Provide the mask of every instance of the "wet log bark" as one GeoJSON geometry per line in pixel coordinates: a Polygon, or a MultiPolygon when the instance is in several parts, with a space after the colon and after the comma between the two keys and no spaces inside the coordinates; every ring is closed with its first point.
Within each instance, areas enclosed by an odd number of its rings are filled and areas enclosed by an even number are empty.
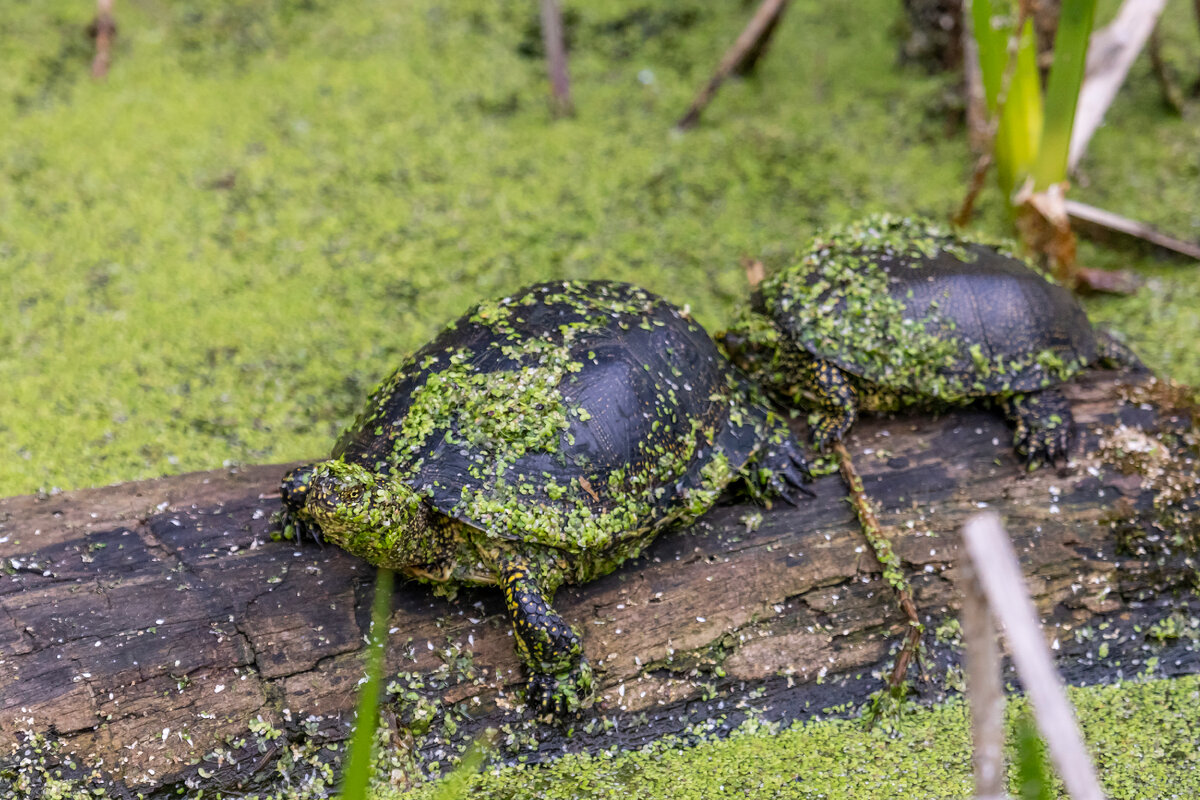
{"type": "MultiPolygon", "coordinates": [[[[120,797],[165,797],[185,786],[239,791],[325,779],[351,727],[374,569],[334,548],[272,540],[271,520],[283,464],[198,474],[0,502],[0,793],[26,791],[55,776],[120,797]]],[[[665,532],[643,556],[591,585],[561,589],[556,606],[583,633],[586,652],[598,669],[603,703],[568,730],[529,719],[519,703],[520,672],[498,594],[480,589],[446,601],[418,585],[400,584],[394,592],[385,720],[393,738],[391,775],[401,783],[421,764],[448,763],[458,747],[494,727],[500,756],[540,758],[567,750],[636,745],[658,735],[724,731],[751,714],[783,722],[866,700],[881,687],[908,622],[861,532],[837,473],[814,482],[815,499],[767,510],[730,502],[688,529],[665,532]]],[[[958,529],[983,504],[1002,514],[1067,680],[1077,682],[1200,671],[1194,628],[1198,498],[1196,410],[1189,392],[1144,378],[1097,371],[1066,387],[1083,435],[1073,466],[1027,472],[1016,463],[1002,418],[987,409],[859,421],[847,443],[905,571],[925,626],[924,657],[912,673],[915,692],[931,700],[959,688],[959,645],[950,620],[959,605],[958,529]],[[1151,627],[1169,616],[1179,625],[1151,627]]]]}

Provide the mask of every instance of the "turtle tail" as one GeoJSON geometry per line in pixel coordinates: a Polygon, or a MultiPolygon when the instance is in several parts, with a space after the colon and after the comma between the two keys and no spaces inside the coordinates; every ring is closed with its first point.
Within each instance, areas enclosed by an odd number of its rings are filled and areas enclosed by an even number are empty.
{"type": "Polygon", "coordinates": [[[1127,367],[1137,372],[1145,372],[1150,371],[1133,350],[1110,333],[1105,331],[1098,331],[1097,339],[1098,363],[1102,366],[1113,369],[1127,367]]]}

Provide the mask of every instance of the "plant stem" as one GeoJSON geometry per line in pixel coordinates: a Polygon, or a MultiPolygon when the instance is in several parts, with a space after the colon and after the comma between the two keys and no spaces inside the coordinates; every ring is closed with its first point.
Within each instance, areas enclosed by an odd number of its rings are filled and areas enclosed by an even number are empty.
{"type": "Polygon", "coordinates": [[[356,712],[356,721],[343,776],[341,800],[363,800],[366,796],[371,770],[371,758],[377,722],[380,687],[392,594],[393,574],[390,569],[380,568],[377,573],[373,604],[369,643],[366,655],[366,681],[361,685],[356,712]]]}
{"type": "Polygon", "coordinates": [[[863,532],[883,568],[884,578],[896,592],[901,608],[908,619],[909,627],[888,682],[889,689],[896,690],[906,679],[909,662],[919,653],[921,635],[925,629],[920,621],[910,586],[904,575],[902,564],[885,535],[865,491],[865,487],[843,443],[837,441],[833,448],[838,458],[841,472],[846,484],[863,532]]]}
{"type": "Polygon", "coordinates": [[[774,31],[780,17],[787,7],[788,0],[763,0],[751,19],[721,60],[716,70],[706,85],[701,89],[683,117],[676,124],[676,129],[685,130],[695,125],[704,109],[711,101],[720,86],[729,75],[745,66],[747,70],[752,69],[754,64],[765,49],[767,42],[774,31]]]}
{"type": "MultiPolygon", "coordinates": [[[[1001,125],[1005,115],[1010,88],[1017,68],[1018,38],[1011,34],[1002,51],[1003,35],[992,26],[991,0],[974,0],[970,3],[971,29],[978,45],[978,63],[990,114],[982,139],[979,156],[974,167],[966,195],[952,221],[955,226],[961,228],[968,224],[973,214],[974,204],[983,187],[986,175],[992,164],[998,162],[998,179],[1009,203],[1013,189],[1013,169],[1008,142],[1000,142],[1001,125]],[[985,50],[988,66],[984,67],[985,50]]],[[[1022,2],[1017,27],[1023,27],[1027,18],[1027,7],[1022,2]]]]}
{"type": "Polygon", "coordinates": [[[555,116],[570,116],[573,112],[573,103],[571,98],[562,12],[557,0],[541,0],[541,18],[543,41],[546,52],[547,68],[550,78],[555,116]]]}

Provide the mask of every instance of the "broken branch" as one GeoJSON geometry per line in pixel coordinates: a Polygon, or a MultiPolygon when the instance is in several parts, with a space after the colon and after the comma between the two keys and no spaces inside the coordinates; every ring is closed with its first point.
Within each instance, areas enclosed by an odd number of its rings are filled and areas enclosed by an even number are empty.
{"type": "Polygon", "coordinates": [[[686,130],[696,123],[705,107],[710,103],[722,83],[733,72],[745,73],[751,71],[768,44],[769,39],[775,30],[779,19],[787,5],[788,0],[763,0],[750,21],[723,57],[712,77],[698,94],[685,114],[676,124],[677,129],[686,130]]]}

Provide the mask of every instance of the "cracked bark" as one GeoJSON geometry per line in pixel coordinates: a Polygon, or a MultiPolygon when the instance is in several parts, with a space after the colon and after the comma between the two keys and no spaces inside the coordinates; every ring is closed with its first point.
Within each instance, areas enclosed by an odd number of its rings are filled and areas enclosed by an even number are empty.
{"type": "MultiPolygon", "coordinates": [[[[73,762],[116,797],[165,796],[184,785],[236,791],[271,784],[277,755],[302,742],[340,743],[350,731],[374,569],[332,547],[271,541],[270,520],[282,464],[183,476],[49,496],[0,499],[0,560],[14,571],[0,579],[0,790],[11,777],[31,732],[58,743],[54,759],[73,762]],[[257,747],[248,725],[259,717],[286,737],[257,747]]],[[[974,408],[931,417],[867,418],[858,422],[847,443],[905,571],[922,619],[930,674],[952,674],[960,653],[934,636],[938,623],[958,609],[957,529],[981,502],[1004,515],[1040,613],[1059,644],[1059,666],[1070,680],[1091,682],[1135,675],[1147,654],[1159,655],[1159,673],[1200,671],[1191,641],[1148,642],[1144,629],[1171,611],[1195,613],[1196,455],[1193,409],[1185,392],[1116,373],[1092,373],[1066,388],[1082,433],[1082,452],[1071,469],[1023,471],[1010,451],[1010,432],[998,414],[974,408]],[[1094,655],[1103,636],[1108,656],[1094,655]]],[[[884,582],[836,474],[814,482],[815,499],[767,510],[723,504],[689,529],[665,532],[643,556],[591,585],[560,589],[555,607],[582,631],[588,657],[598,668],[603,714],[617,725],[589,732],[581,722],[569,738],[553,726],[533,725],[525,754],[533,760],[568,750],[630,746],[707,721],[718,732],[736,724],[751,707],[768,719],[789,721],[839,703],[863,701],[880,687],[909,622],[884,582]],[[755,531],[747,513],[763,516],[755,531]]],[[[447,602],[417,584],[400,584],[394,592],[388,670],[435,674],[455,644],[471,651],[478,681],[449,681],[437,699],[471,710],[456,740],[522,719],[514,694],[521,677],[498,593],[479,589],[447,602]]],[[[394,701],[395,741],[416,741],[394,701]]],[[[916,685],[926,700],[941,697],[948,686],[941,680],[916,685]]]]}

